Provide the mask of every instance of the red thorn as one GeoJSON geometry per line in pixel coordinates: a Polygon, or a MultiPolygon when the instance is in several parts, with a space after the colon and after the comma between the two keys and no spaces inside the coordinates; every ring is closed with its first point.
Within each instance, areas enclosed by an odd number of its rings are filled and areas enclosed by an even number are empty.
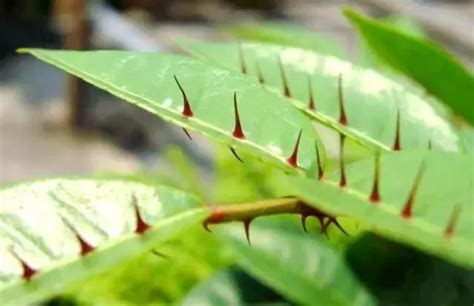
{"type": "Polygon", "coordinates": [[[315,145],[316,153],[318,168],[318,179],[321,180],[324,178],[324,172],[322,162],[320,156],[318,143],[316,141],[315,145]]]}
{"type": "Polygon", "coordinates": [[[338,77],[338,94],[339,106],[340,110],[339,123],[342,125],[347,125],[347,118],[345,112],[344,99],[343,94],[342,73],[340,73],[338,77]]]}
{"type": "Polygon", "coordinates": [[[184,128],[182,128],[187,137],[192,141],[193,140],[190,134],[187,130],[187,129],[183,127],[184,128]]]}
{"type": "Polygon", "coordinates": [[[251,246],[250,235],[250,224],[252,220],[250,217],[249,219],[247,219],[243,220],[244,227],[246,238],[248,242],[249,246],[251,246]]]}
{"type": "Polygon", "coordinates": [[[190,106],[189,101],[183,89],[176,76],[177,75],[173,75],[174,79],[182,94],[183,98],[183,109],[182,114],[186,117],[192,117],[193,115],[193,113],[190,106]]]}
{"type": "Polygon", "coordinates": [[[284,96],[289,97],[291,97],[291,94],[288,85],[288,83],[284,69],[280,56],[278,56],[278,62],[280,70],[280,72],[283,84],[284,90],[283,92],[284,96]]]}
{"type": "Polygon", "coordinates": [[[345,135],[341,134],[340,135],[340,145],[339,149],[340,167],[340,179],[339,186],[342,188],[344,188],[347,184],[345,172],[344,152],[344,147],[345,135]]]}
{"type": "Polygon", "coordinates": [[[38,272],[36,269],[34,269],[25,262],[12,248],[11,250],[11,254],[19,261],[22,267],[23,272],[22,275],[22,279],[28,281],[38,272]]]}
{"type": "Polygon", "coordinates": [[[415,197],[421,181],[422,175],[424,171],[425,167],[425,163],[423,162],[419,169],[417,173],[411,190],[408,198],[401,212],[401,216],[406,219],[411,218],[413,211],[412,213],[415,197]]]}
{"type": "Polygon", "coordinates": [[[299,146],[302,134],[302,130],[301,129],[298,135],[296,143],[294,147],[292,155],[287,159],[287,161],[291,166],[297,168],[298,166],[298,162],[297,164],[299,146]]]}
{"type": "Polygon", "coordinates": [[[455,228],[459,218],[461,212],[461,208],[458,203],[454,208],[452,212],[450,217],[449,222],[444,232],[444,236],[448,239],[449,239],[453,236],[455,228]]]}
{"type": "Polygon", "coordinates": [[[246,65],[245,63],[243,50],[242,45],[243,44],[239,43],[239,59],[240,63],[241,73],[246,74],[247,72],[246,65]]]}
{"type": "Polygon", "coordinates": [[[23,270],[22,278],[25,280],[30,280],[38,271],[32,268],[28,265],[22,260],[19,258],[17,259],[19,259],[22,266],[23,270]]]}
{"type": "Polygon", "coordinates": [[[206,218],[203,222],[203,226],[206,231],[211,232],[211,231],[208,226],[211,224],[219,223],[223,218],[224,217],[223,213],[219,210],[218,209],[214,209],[211,213],[211,215],[206,218]]]}
{"type": "Polygon", "coordinates": [[[315,105],[314,101],[313,92],[311,81],[311,77],[308,73],[308,88],[309,100],[308,107],[309,109],[314,111],[315,109],[315,105]]]}
{"type": "Polygon", "coordinates": [[[397,112],[396,123],[395,138],[394,143],[392,148],[394,151],[398,151],[401,149],[400,140],[400,111],[398,108],[397,112]]]}
{"type": "Polygon", "coordinates": [[[234,148],[230,147],[229,148],[230,150],[234,156],[239,162],[244,163],[244,162],[237,153],[234,148]]]}
{"type": "Polygon", "coordinates": [[[256,63],[256,67],[258,78],[259,83],[263,85],[265,84],[265,82],[264,78],[263,73],[258,62],[256,63]]]}
{"type": "Polygon", "coordinates": [[[374,176],[374,179],[372,191],[370,197],[370,199],[373,204],[377,204],[380,200],[379,188],[380,170],[380,152],[377,152],[375,156],[374,176]]]}
{"type": "Polygon", "coordinates": [[[236,92],[234,90],[234,106],[235,120],[235,124],[233,133],[232,133],[235,138],[241,139],[245,139],[245,136],[241,126],[240,116],[239,115],[238,109],[237,102],[236,92]]]}
{"type": "Polygon", "coordinates": [[[91,252],[95,250],[95,248],[84,240],[78,232],[66,218],[61,215],[60,216],[65,225],[75,234],[76,238],[79,242],[80,246],[80,255],[83,256],[84,256],[91,252]]]}
{"type": "Polygon", "coordinates": [[[76,236],[80,244],[81,249],[80,254],[82,256],[84,256],[91,252],[95,250],[95,248],[89,244],[83,239],[82,239],[80,235],[76,233],[76,236]]]}
{"type": "Polygon", "coordinates": [[[135,213],[136,219],[136,226],[135,233],[140,234],[142,234],[149,229],[150,226],[145,222],[144,221],[141,216],[140,213],[136,198],[133,195],[133,205],[135,213]]]}

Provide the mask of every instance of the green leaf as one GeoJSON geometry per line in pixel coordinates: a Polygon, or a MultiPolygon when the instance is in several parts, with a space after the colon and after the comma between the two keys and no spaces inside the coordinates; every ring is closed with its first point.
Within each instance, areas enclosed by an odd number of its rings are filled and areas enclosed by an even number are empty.
{"type": "Polygon", "coordinates": [[[232,305],[234,306],[245,305],[240,295],[240,289],[233,276],[229,271],[224,270],[211,277],[210,279],[195,287],[181,303],[181,305],[186,306],[204,305],[211,306],[232,305]]]}
{"type": "Polygon", "coordinates": [[[320,238],[286,229],[279,224],[273,224],[269,222],[261,222],[266,220],[257,220],[251,227],[251,236],[252,246],[248,246],[245,236],[241,227],[229,226],[223,231],[229,245],[237,255],[236,259],[241,267],[270,287],[276,290],[296,303],[307,305],[332,305],[336,306],[343,305],[375,305],[373,298],[357,281],[351,273],[340,254],[335,251],[329,244],[320,238]]]}
{"type": "Polygon", "coordinates": [[[438,258],[429,255],[412,248],[382,238],[374,234],[365,234],[347,249],[346,258],[353,271],[358,277],[377,298],[379,305],[404,306],[418,306],[422,305],[439,306],[451,306],[470,305],[474,299],[474,271],[456,266],[438,258]]]}
{"type": "Polygon", "coordinates": [[[234,71],[239,71],[242,58],[250,75],[249,79],[257,80],[259,66],[263,76],[265,88],[282,95],[284,86],[278,61],[281,60],[288,83],[291,98],[289,102],[312,118],[369,148],[380,150],[390,150],[394,144],[396,132],[397,112],[400,111],[400,126],[401,148],[427,148],[430,139],[434,149],[449,151],[457,151],[461,149],[459,138],[452,126],[434,110],[424,98],[374,71],[358,67],[334,57],[322,56],[310,51],[296,48],[287,48],[275,45],[248,43],[239,44],[231,43],[185,42],[181,46],[197,57],[218,66],[234,71]],[[342,89],[343,103],[347,120],[347,126],[340,123],[340,115],[338,77],[341,73],[342,79],[342,89]],[[315,111],[309,109],[309,80],[311,80],[312,95],[314,100],[315,111]]]}
{"type": "Polygon", "coordinates": [[[347,56],[345,51],[338,42],[330,37],[310,31],[306,28],[294,24],[266,22],[268,23],[250,24],[243,24],[225,27],[224,31],[228,32],[239,38],[249,40],[273,43],[283,45],[308,49],[324,54],[336,56],[344,59],[347,56]]]}
{"type": "MultiPolygon", "coordinates": [[[[193,130],[235,148],[247,151],[288,171],[296,171],[287,160],[293,153],[300,131],[302,135],[298,153],[298,167],[307,170],[315,167],[316,156],[315,143],[320,141],[309,119],[289,105],[283,98],[264,90],[252,81],[239,74],[212,67],[188,58],[165,54],[128,51],[62,51],[31,49],[24,49],[19,52],[27,52],[98,87],[186,129],[193,130]],[[237,94],[238,110],[245,140],[233,136],[235,118],[233,93],[237,94]],[[193,115],[189,117],[182,114],[183,106],[183,97],[173,76],[177,78],[187,96],[193,115]]],[[[324,148],[319,144],[320,154],[324,155],[324,148]]]]}
{"type": "Polygon", "coordinates": [[[157,246],[161,242],[192,224],[202,220],[207,211],[203,209],[199,200],[193,196],[171,188],[162,186],[152,186],[124,181],[79,179],[51,179],[42,181],[22,184],[0,191],[0,304],[27,304],[57,293],[73,282],[111,267],[134,255],[140,254],[157,246]],[[149,228],[140,234],[135,232],[142,220],[149,228]],[[25,274],[28,269],[38,271],[32,275],[25,274]]]}
{"type": "Polygon", "coordinates": [[[468,127],[461,129],[459,133],[466,152],[470,154],[473,154],[474,152],[474,128],[468,127]]]}
{"type": "Polygon", "coordinates": [[[474,124],[474,76],[460,61],[440,47],[432,42],[407,34],[381,22],[366,17],[350,9],[345,9],[344,13],[359,31],[376,53],[380,57],[393,67],[407,75],[419,83],[431,94],[437,97],[449,107],[452,111],[461,116],[470,124],[474,124]]]}
{"type": "Polygon", "coordinates": [[[405,151],[396,153],[387,153],[381,158],[379,188],[380,202],[376,203],[370,200],[374,183],[374,160],[370,159],[348,164],[346,170],[347,186],[343,188],[339,187],[339,173],[333,173],[322,181],[306,179],[288,178],[288,182],[292,185],[294,194],[329,214],[353,217],[368,224],[376,232],[389,238],[412,246],[463,266],[474,268],[474,237],[472,229],[474,225],[474,191],[472,187],[474,179],[474,161],[471,156],[458,154],[429,151],[405,151]],[[413,192],[412,205],[412,216],[408,218],[402,216],[402,212],[406,207],[416,181],[420,177],[418,189],[413,192]]]}

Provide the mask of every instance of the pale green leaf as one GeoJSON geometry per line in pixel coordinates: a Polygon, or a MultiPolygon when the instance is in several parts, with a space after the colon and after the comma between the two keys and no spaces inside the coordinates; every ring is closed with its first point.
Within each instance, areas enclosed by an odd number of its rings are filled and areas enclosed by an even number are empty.
{"type": "Polygon", "coordinates": [[[202,220],[207,212],[197,198],[178,190],[162,186],[153,186],[123,181],[83,179],[51,179],[42,181],[20,184],[0,191],[0,300],[2,305],[25,304],[42,299],[60,291],[73,282],[109,268],[132,256],[148,251],[188,226],[202,220]],[[135,233],[139,218],[150,227],[142,234],[135,233]],[[25,266],[37,271],[31,278],[25,275],[25,266]],[[84,243],[93,249],[85,252],[84,243]]]}
{"type": "Polygon", "coordinates": [[[260,69],[266,89],[280,94],[284,93],[284,85],[279,65],[280,59],[286,76],[291,97],[288,101],[310,117],[367,147],[377,150],[390,150],[394,144],[396,130],[397,112],[400,112],[400,130],[401,148],[427,148],[430,140],[435,150],[458,151],[462,148],[456,131],[446,119],[440,116],[437,112],[422,96],[384,76],[375,71],[355,66],[350,63],[331,56],[323,56],[308,50],[267,44],[247,43],[213,43],[189,41],[180,44],[198,58],[220,67],[235,71],[241,71],[241,59],[245,63],[247,72],[256,83],[260,69]],[[339,120],[341,111],[339,106],[338,75],[342,76],[342,91],[343,103],[348,125],[341,124],[339,120]],[[314,101],[315,110],[309,109],[310,92],[309,88],[310,84],[314,101]]]}

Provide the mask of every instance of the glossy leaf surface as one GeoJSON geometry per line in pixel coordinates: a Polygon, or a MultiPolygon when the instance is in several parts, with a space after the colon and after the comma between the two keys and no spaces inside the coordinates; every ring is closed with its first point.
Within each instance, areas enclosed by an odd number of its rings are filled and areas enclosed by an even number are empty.
{"type": "MultiPolygon", "coordinates": [[[[188,58],[159,53],[148,53],[128,51],[63,51],[29,49],[20,51],[30,53],[40,59],[80,78],[125,100],[187,129],[201,133],[234,148],[248,151],[289,171],[295,171],[294,167],[287,161],[294,152],[300,131],[301,139],[298,147],[297,166],[306,170],[314,167],[316,160],[315,144],[319,139],[310,120],[291,106],[282,98],[263,89],[252,81],[237,73],[215,68],[188,58]],[[192,114],[186,114],[183,101],[183,96],[174,77],[178,80],[186,96],[192,114]],[[242,135],[236,134],[236,106],[239,116],[242,135]],[[236,93],[236,104],[232,97],[236,93]]],[[[324,156],[324,149],[320,144],[319,152],[324,156]]]]}
{"type": "Polygon", "coordinates": [[[207,210],[203,209],[199,200],[193,196],[169,187],[145,185],[131,182],[82,179],[50,179],[42,181],[21,184],[2,190],[0,195],[0,300],[2,305],[25,304],[44,298],[58,292],[73,282],[113,266],[130,257],[144,252],[156,247],[161,242],[190,225],[202,220],[207,210]]]}
{"type": "Polygon", "coordinates": [[[288,101],[309,116],[327,126],[342,133],[369,148],[389,150],[393,148],[397,131],[397,117],[400,113],[400,139],[401,149],[414,148],[426,148],[430,139],[435,150],[456,151],[461,149],[457,133],[446,119],[440,116],[431,105],[419,95],[372,70],[358,67],[348,62],[329,56],[323,56],[308,50],[266,44],[248,43],[213,43],[188,41],[182,43],[182,47],[198,58],[232,71],[242,71],[241,66],[242,60],[246,66],[246,73],[253,76],[248,78],[256,81],[263,80],[264,87],[274,92],[290,96],[288,101]],[[285,90],[285,78],[287,86],[285,90]]]}

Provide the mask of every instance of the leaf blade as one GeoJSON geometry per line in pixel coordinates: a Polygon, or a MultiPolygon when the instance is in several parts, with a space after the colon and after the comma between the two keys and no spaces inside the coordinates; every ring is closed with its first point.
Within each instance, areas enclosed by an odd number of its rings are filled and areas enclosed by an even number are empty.
{"type": "Polygon", "coordinates": [[[66,51],[31,49],[22,49],[20,53],[29,53],[44,61],[81,78],[94,85],[184,128],[196,131],[235,148],[240,148],[250,152],[290,172],[302,172],[288,164],[287,159],[293,150],[298,132],[303,131],[298,157],[300,168],[305,171],[312,167],[315,161],[314,142],[324,151],[318,136],[310,121],[277,96],[261,90],[258,86],[239,75],[223,70],[213,68],[188,58],[166,54],[126,51],[66,51]],[[238,107],[245,135],[243,140],[232,136],[234,125],[234,109],[232,96],[235,91],[237,95],[238,107]],[[194,116],[188,117],[182,114],[183,98],[173,77],[178,79],[189,100],[194,116]]]}
{"type": "Polygon", "coordinates": [[[364,160],[347,166],[348,187],[343,189],[338,186],[337,182],[339,174],[334,172],[325,182],[288,178],[294,193],[310,204],[331,214],[350,216],[370,225],[372,230],[393,240],[401,242],[443,258],[457,264],[469,267],[474,267],[474,237],[471,229],[473,224],[472,215],[474,208],[472,187],[474,179],[473,174],[474,166],[473,161],[469,156],[437,152],[408,151],[399,153],[388,153],[383,156],[381,165],[380,188],[381,201],[375,204],[370,201],[370,194],[373,183],[373,160],[364,160]],[[406,204],[422,163],[425,170],[421,176],[420,189],[416,192],[413,204],[412,218],[403,218],[401,214],[406,204]],[[453,237],[446,237],[446,232],[459,207],[461,213],[454,223],[455,230],[453,237]]]}
{"type": "Polygon", "coordinates": [[[0,268],[0,300],[7,305],[37,301],[58,292],[72,282],[112,266],[131,256],[142,253],[155,247],[157,243],[161,242],[204,217],[206,213],[197,198],[172,188],[161,186],[153,187],[132,182],[79,179],[51,179],[49,180],[22,184],[2,190],[0,194],[0,208],[1,254],[3,259],[0,268]],[[134,211],[134,204],[140,212],[141,217],[150,227],[144,234],[136,235],[135,230],[137,220],[134,211]],[[37,271],[31,278],[25,280],[20,262],[37,271]],[[82,245],[81,240],[93,247],[90,253],[80,254],[82,245]],[[57,201],[50,196],[56,192],[67,204],[57,201]],[[67,205],[75,207],[76,211],[71,210],[67,205]],[[164,205],[165,202],[174,205],[164,205]]]}
{"type": "Polygon", "coordinates": [[[252,43],[213,43],[189,41],[180,43],[182,47],[196,57],[216,66],[239,72],[239,62],[242,53],[249,68],[247,72],[255,82],[258,72],[257,66],[264,76],[266,90],[282,94],[283,85],[279,62],[282,64],[291,95],[289,102],[309,117],[350,138],[371,150],[392,150],[394,142],[397,112],[401,113],[402,148],[426,148],[430,138],[436,149],[448,151],[460,151],[461,147],[457,132],[446,119],[440,116],[434,108],[417,93],[372,70],[355,66],[350,63],[331,56],[322,56],[312,51],[275,45],[252,43]],[[338,80],[341,76],[342,97],[348,124],[341,123],[340,118],[341,108],[338,104],[340,99],[338,80]],[[315,110],[310,109],[309,94],[313,96],[315,110]]]}
{"type": "Polygon", "coordinates": [[[237,259],[238,263],[242,268],[261,280],[268,285],[295,302],[307,305],[375,305],[374,300],[356,280],[346,266],[339,254],[323,241],[305,234],[289,231],[278,224],[258,222],[252,225],[252,246],[248,246],[240,228],[230,226],[224,232],[224,237],[231,248],[239,255],[237,259]]]}

